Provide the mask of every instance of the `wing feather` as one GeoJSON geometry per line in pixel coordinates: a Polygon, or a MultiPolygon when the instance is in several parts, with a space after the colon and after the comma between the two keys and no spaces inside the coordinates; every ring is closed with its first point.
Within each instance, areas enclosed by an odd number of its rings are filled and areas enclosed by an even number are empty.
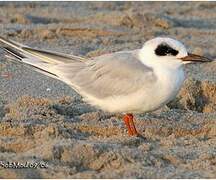
{"type": "Polygon", "coordinates": [[[37,58],[50,64],[70,63],[71,63],[75,61],[86,61],[87,59],[82,57],[76,56],[69,54],[62,53],[46,50],[42,50],[34,48],[29,47],[25,45],[21,44],[11,40],[5,39],[5,38],[0,36],[0,42],[10,47],[10,48],[15,50],[27,58],[37,58]]]}
{"type": "Polygon", "coordinates": [[[4,44],[2,48],[8,53],[14,57],[13,60],[18,60],[23,63],[29,65],[35,70],[52,77],[57,78],[57,76],[54,71],[53,73],[52,67],[61,64],[74,63],[72,64],[80,63],[84,63],[87,59],[80,57],[68,54],[61,53],[33,48],[24,45],[11,40],[5,39],[6,38],[0,36],[0,41],[3,45],[4,44]]]}
{"type": "Polygon", "coordinates": [[[136,51],[126,52],[122,52],[106,55],[100,56],[83,64],[75,66],[71,64],[56,66],[57,70],[56,71],[58,75],[61,79],[77,89],[79,93],[84,95],[87,94],[96,98],[100,98],[101,99],[111,97],[120,96],[124,96],[135,92],[139,90],[145,86],[147,88],[156,78],[151,68],[144,65],[137,57],[136,51]]]}

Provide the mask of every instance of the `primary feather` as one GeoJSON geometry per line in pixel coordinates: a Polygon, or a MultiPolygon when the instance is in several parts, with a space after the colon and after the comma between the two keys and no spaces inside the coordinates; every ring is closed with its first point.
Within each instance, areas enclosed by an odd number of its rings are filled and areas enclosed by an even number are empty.
{"type": "Polygon", "coordinates": [[[64,64],[76,62],[82,62],[86,60],[84,58],[72,55],[45,50],[35,49],[37,48],[32,48],[22,44],[15,42],[11,40],[8,40],[0,36],[0,42],[1,42],[6,46],[2,47],[2,48],[8,53],[19,60],[31,66],[32,67],[37,71],[46,75],[56,78],[59,76],[53,72],[52,67],[60,64],[64,64]]]}

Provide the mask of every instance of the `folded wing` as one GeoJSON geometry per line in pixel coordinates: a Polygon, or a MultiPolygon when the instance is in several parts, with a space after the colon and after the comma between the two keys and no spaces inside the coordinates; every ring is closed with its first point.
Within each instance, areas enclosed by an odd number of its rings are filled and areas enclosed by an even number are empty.
{"type": "Polygon", "coordinates": [[[147,88],[154,82],[156,78],[151,68],[144,65],[137,57],[137,51],[128,51],[126,52],[122,52],[104,55],[98,57],[88,61],[82,66],[75,66],[71,64],[56,66],[59,76],[66,82],[77,89],[80,94],[102,99],[110,97],[120,96],[124,96],[139,91],[140,89],[147,88]]]}

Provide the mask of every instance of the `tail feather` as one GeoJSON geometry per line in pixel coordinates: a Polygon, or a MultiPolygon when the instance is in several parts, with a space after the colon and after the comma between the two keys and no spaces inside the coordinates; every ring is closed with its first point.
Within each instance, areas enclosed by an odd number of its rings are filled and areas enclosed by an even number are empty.
{"type": "Polygon", "coordinates": [[[43,60],[44,61],[45,61],[51,64],[55,64],[68,63],[73,63],[73,61],[79,61],[79,62],[83,60],[79,57],[72,56],[74,57],[70,56],[72,55],[67,55],[62,53],[58,53],[51,51],[35,49],[35,48],[24,47],[23,49],[22,47],[22,49],[30,54],[30,55],[43,60]]]}
{"type": "Polygon", "coordinates": [[[5,39],[4,37],[0,36],[0,42],[2,42],[4,44],[9,46],[18,50],[19,50],[23,49],[21,48],[25,46],[21,44],[11,40],[5,39]]]}
{"type": "Polygon", "coordinates": [[[8,40],[0,36],[0,43],[4,44],[3,49],[8,53],[14,57],[21,62],[22,62],[29,65],[34,68],[38,71],[42,73],[52,77],[57,78],[58,76],[52,72],[52,67],[63,64],[72,63],[82,62],[82,63],[86,61],[86,59],[77,56],[60,53],[55,52],[51,51],[37,49],[29,47],[13,41],[12,40],[8,40]]]}
{"type": "Polygon", "coordinates": [[[72,63],[73,61],[78,62],[76,61],[83,62],[87,60],[87,59],[82,57],[76,56],[70,54],[66,54],[52,51],[48,50],[42,50],[34,48],[27,47],[23,47],[23,50],[25,50],[34,55],[38,57],[39,58],[46,58],[49,63],[50,59],[52,62],[53,60],[56,61],[58,63],[72,63]]]}
{"type": "Polygon", "coordinates": [[[28,66],[33,68],[36,71],[51,77],[54,78],[58,79],[58,76],[55,74],[45,69],[49,69],[50,68],[46,65],[47,63],[45,65],[41,63],[43,62],[37,60],[36,58],[36,60],[32,60],[27,58],[20,53],[8,47],[3,47],[3,48],[7,53],[13,57],[15,57],[15,59],[10,57],[10,56],[8,57],[12,60],[18,59],[20,63],[21,62],[24,62],[24,64],[28,65],[28,66]]]}
{"type": "Polygon", "coordinates": [[[76,56],[69,54],[70,55],[66,54],[52,51],[44,50],[42,50],[34,48],[29,47],[21,44],[14,41],[8,40],[0,36],[0,42],[8,46],[12,49],[14,49],[19,52],[23,54],[24,56],[28,58],[33,58],[31,57],[42,59],[40,60],[45,61],[48,63],[53,64],[70,63],[77,62],[82,62],[86,61],[86,59],[81,57],[76,56]]]}
{"type": "Polygon", "coordinates": [[[11,55],[21,61],[22,61],[23,57],[24,58],[26,57],[16,51],[9,47],[2,47],[3,49],[4,50],[11,55]]]}

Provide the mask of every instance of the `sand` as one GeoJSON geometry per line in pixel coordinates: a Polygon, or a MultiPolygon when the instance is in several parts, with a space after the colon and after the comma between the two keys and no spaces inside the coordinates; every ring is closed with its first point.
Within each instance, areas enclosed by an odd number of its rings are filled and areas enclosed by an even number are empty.
{"type": "MultiPolygon", "coordinates": [[[[177,97],[166,106],[152,113],[137,114],[135,122],[139,132],[146,138],[134,137],[129,137],[119,115],[111,114],[104,112],[85,103],[80,96],[67,85],[37,72],[21,64],[8,61],[1,50],[0,62],[0,178],[216,178],[216,63],[211,63],[192,65],[187,65],[186,70],[188,78],[177,97]],[[35,166],[31,168],[8,168],[9,164],[15,162],[20,164],[31,163],[35,166]]],[[[14,2],[0,2],[0,34],[6,37],[35,47],[80,55],[86,57],[91,57],[110,52],[140,48],[145,41],[156,36],[168,36],[182,41],[191,52],[212,58],[216,57],[215,45],[216,39],[216,2],[74,2],[36,2],[32,3],[14,2]]]]}

